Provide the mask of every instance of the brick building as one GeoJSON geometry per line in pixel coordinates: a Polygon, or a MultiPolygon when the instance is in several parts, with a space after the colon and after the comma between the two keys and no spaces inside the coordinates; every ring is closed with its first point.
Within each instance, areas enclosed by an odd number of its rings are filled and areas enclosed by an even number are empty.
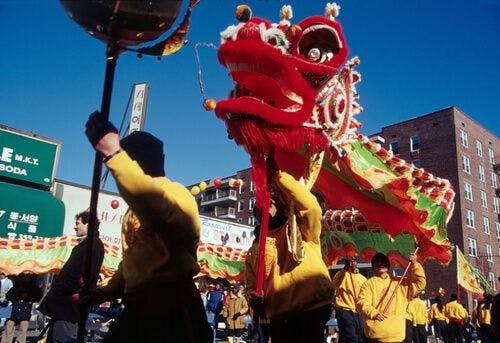
{"type": "MultiPolygon", "coordinates": [[[[499,139],[494,135],[456,107],[450,107],[412,119],[384,127],[380,132],[373,135],[374,139],[382,137],[383,145],[401,158],[438,176],[450,180],[456,191],[455,212],[448,225],[448,236],[491,283],[497,292],[500,286],[496,278],[500,275],[500,202],[496,170],[500,172],[498,157],[500,153],[499,139]]],[[[212,181],[204,192],[197,196],[201,214],[232,220],[243,224],[254,225],[255,221],[252,212],[255,202],[255,187],[252,181],[250,169],[245,169],[223,179],[221,185],[216,188],[212,181]],[[230,179],[243,179],[243,185],[239,187],[229,187],[230,179]]],[[[429,261],[424,265],[428,275],[427,295],[432,297],[440,286],[445,288],[448,294],[457,292],[457,279],[456,258],[446,268],[433,261],[429,261]]],[[[473,301],[468,297],[469,308],[473,301]]]]}
{"type": "Polygon", "coordinates": [[[239,171],[233,175],[225,177],[221,179],[221,185],[215,187],[213,180],[209,181],[206,189],[195,197],[199,205],[200,214],[213,217],[217,217],[223,219],[230,220],[247,225],[255,225],[255,219],[253,215],[253,208],[255,204],[255,185],[252,181],[250,168],[239,171]],[[231,181],[240,180],[241,184],[238,186],[231,185],[231,181]]]}
{"type": "MultiPolygon", "coordinates": [[[[495,164],[499,162],[500,146],[498,138],[456,107],[451,107],[382,128],[378,135],[385,139],[384,147],[391,150],[401,158],[427,170],[437,176],[448,179],[454,187],[456,193],[454,213],[448,225],[448,237],[483,274],[497,291],[500,286],[496,278],[500,275],[500,201],[495,164]]],[[[432,261],[426,262],[425,267],[428,277],[427,291],[430,297],[440,287],[444,287],[448,294],[457,292],[457,276],[456,259],[454,258],[448,267],[443,267],[432,261]]],[[[469,309],[473,301],[469,296],[469,309]]]]}

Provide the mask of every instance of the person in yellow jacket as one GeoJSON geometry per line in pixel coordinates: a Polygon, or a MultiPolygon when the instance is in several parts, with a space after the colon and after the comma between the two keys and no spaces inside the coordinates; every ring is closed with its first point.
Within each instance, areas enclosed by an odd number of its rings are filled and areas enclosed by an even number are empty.
{"type": "Polygon", "coordinates": [[[441,340],[445,342],[447,341],[446,330],[447,323],[446,322],[446,318],[444,314],[444,305],[442,304],[442,300],[439,296],[434,299],[434,303],[431,305],[429,313],[429,319],[434,329],[434,334],[436,338],[441,340]]]}
{"type": "Polygon", "coordinates": [[[367,279],[360,273],[357,264],[355,257],[346,259],[344,268],[336,273],[332,280],[335,290],[335,311],[339,332],[339,343],[361,343],[364,337],[361,319],[356,309],[356,304],[361,286],[367,279]]]}
{"type": "Polygon", "coordinates": [[[408,303],[407,311],[410,315],[413,331],[412,329],[412,333],[413,343],[427,343],[427,334],[426,327],[428,315],[427,310],[426,304],[422,300],[418,294],[408,303]]]}
{"type": "Polygon", "coordinates": [[[248,311],[248,307],[247,302],[245,298],[239,289],[239,285],[235,286],[231,286],[231,291],[226,300],[223,306],[222,314],[226,319],[226,327],[228,343],[232,343],[234,342],[239,343],[240,339],[245,327],[245,320],[244,322],[245,315],[248,311]]]}
{"type": "Polygon", "coordinates": [[[111,326],[106,337],[106,342],[211,342],[212,334],[199,292],[192,279],[199,271],[196,253],[200,237],[200,221],[196,202],[186,187],[165,177],[164,166],[163,141],[146,132],[136,131],[120,141],[116,128],[99,113],[93,112],[86,123],[86,134],[96,151],[103,156],[103,160],[116,181],[119,192],[130,207],[122,220],[122,245],[123,259],[116,272],[106,285],[87,296],[83,295],[83,302],[93,303],[122,297],[125,306],[121,316],[111,326]]]}
{"type": "Polygon", "coordinates": [[[458,302],[458,297],[455,293],[450,295],[450,300],[445,306],[444,310],[444,314],[447,320],[447,342],[454,343],[462,343],[463,339],[463,333],[465,321],[468,319],[468,314],[464,307],[458,302]]]}
{"type": "MultiPolygon", "coordinates": [[[[254,244],[248,251],[246,259],[246,278],[250,304],[257,312],[262,312],[258,305],[262,303],[263,309],[270,320],[270,335],[273,343],[290,342],[324,342],[325,323],[330,319],[334,290],[328,270],[322,258],[320,243],[320,237],[322,225],[322,210],[315,196],[301,183],[288,173],[279,171],[274,164],[271,168],[270,182],[277,187],[282,197],[275,197],[269,210],[269,230],[265,245],[265,264],[263,288],[263,300],[256,292],[256,285],[258,254],[258,244],[254,244]],[[293,202],[304,255],[303,260],[297,260],[294,255],[288,248],[288,210],[293,202]]],[[[257,219],[261,217],[262,209],[256,211],[257,219]]]]}
{"type": "Polygon", "coordinates": [[[409,258],[412,264],[410,277],[408,283],[402,283],[396,291],[394,298],[385,312],[384,310],[395,288],[398,283],[399,279],[390,275],[390,262],[386,255],[377,252],[371,260],[372,268],[375,275],[367,280],[361,287],[357,308],[364,321],[364,326],[365,342],[402,342],[405,337],[405,316],[408,303],[408,298],[420,293],[425,288],[426,282],[425,272],[421,264],[417,262],[417,256],[413,253],[409,258]]]}
{"type": "Polygon", "coordinates": [[[488,343],[490,342],[489,338],[491,333],[491,309],[493,298],[491,294],[485,294],[482,302],[478,304],[476,312],[476,316],[479,338],[481,339],[481,343],[488,343]]]}

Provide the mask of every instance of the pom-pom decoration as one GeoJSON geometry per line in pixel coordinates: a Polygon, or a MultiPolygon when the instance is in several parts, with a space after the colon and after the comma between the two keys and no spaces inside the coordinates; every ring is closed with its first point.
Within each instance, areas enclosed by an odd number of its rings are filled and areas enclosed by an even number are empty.
{"type": "Polygon", "coordinates": [[[216,107],[216,101],[213,99],[208,99],[204,101],[203,106],[205,110],[210,111],[214,110],[216,107]]]}
{"type": "Polygon", "coordinates": [[[240,22],[246,22],[250,20],[252,16],[252,12],[251,8],[247,5],[240,5],[236,7],[235,15],[236,19],[240,22]]]}

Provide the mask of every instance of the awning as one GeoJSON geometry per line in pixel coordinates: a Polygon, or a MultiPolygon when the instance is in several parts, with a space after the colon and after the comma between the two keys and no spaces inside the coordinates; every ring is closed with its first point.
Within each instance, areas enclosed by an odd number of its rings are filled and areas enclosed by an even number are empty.
{"type": "Polygon", "coordinates": [[[0,182],[0,237],[24,239],[31,239],[62,236],[65,210],[64,203],[60,200],[56,198],[49,192],[8,183],[0,182]]]}

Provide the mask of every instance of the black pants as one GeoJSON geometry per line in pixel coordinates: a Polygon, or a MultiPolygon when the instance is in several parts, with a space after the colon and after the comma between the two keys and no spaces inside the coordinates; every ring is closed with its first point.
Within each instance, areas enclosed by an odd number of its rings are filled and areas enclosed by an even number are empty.
{"type": "Polygon", "coordinates": [[[413,328],[412,321],[407,319],[405,321],[405,338],[403,342],[406,343],[412,343],[413,337],[413,328]]]}
{"type": "Polygon", "coordinates": [[[481,339],[481,343],[486,343],[490,342],[489,337],[490,339],[491,325],[487,324],[481,324],[479,328],[478,327],[479,338],[481,339]]]}
{"type": "Polygon", "coordinates": [[[462,343],[463,341],[463,326],[460,324],[462,323],[450,321],[447,326],[447,339],[446,343],[462,343]]]}
{"type": "Polygon", "coordinates": [[[142,314],[133,313],[126,306],[120,317],[112,323],[108,332],[104,340],[105,343],[121,343],[130,342],[153,343],[171,342],[188,343],[209,343],[213,342],[213,332],[207,320],[201,297],[194,302],[176,310],[166,310],[160,315],[149,316],[142,314]]]}
{"type": "Polygon", "coordinates": [[[271,339],[273,343],[325,343],[325,328],[326,322],[330,319],[332,308],[330,304],[313,310],[298,313],[279,319],[271,319],[270,327],[271,339]]]}
{"type": "Polygon", "coordinates": [[[359,343],[363,342],[363,338],[364,336],[362,322],[359,314],[348,310],[337,308],[335,312],[339,330],[339,343],[359,343]]]}
{"type": "Polygon", "coordinates": [[[432,324],[434,328],[434,333],[436,338],[441,338],[442,340],[446,342],[447,341],[446,336],[447,338],[446,331],[446,325],[447,325],[445,320],[439,320],[433,319],[432,322],[432,324]]]}
{"type": "Polygon", "coordinates": [[[413,343],[427,343],[427,334],[426,330],[425,325],[418,325],[413,327],[413,343]]]}

